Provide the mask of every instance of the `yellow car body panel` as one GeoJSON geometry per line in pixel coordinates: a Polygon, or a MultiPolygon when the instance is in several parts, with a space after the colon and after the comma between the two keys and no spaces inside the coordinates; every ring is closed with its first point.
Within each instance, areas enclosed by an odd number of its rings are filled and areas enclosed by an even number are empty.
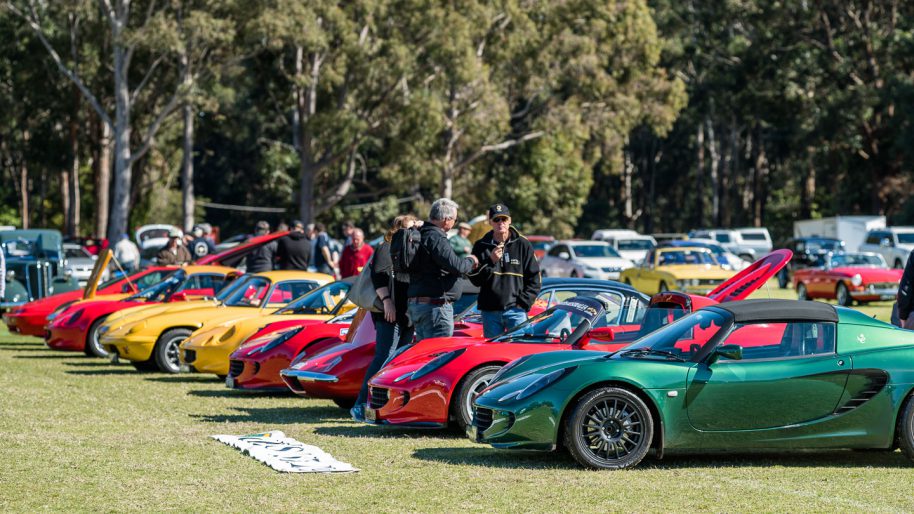
{"type": "MultiPolygon", "coordinates": [[[[126,324],[122,318],[119,325],[108,330],[101,336],[100,343],[108,349],[117,353],[119,357],[135,362],[148,360],[160,336],[167,331],[176,328],[184,328],[196,331],[208,321],[218,319],[243,318],[271,313],[289,302],[277,302],[260,305],[230,306],[207,300],[198,302],[176,302],[167,306],[160,310],[136,311],[126,324]]],[[[269,290],[288,282],[312,281],[321,286],[334,280],[331,276],[324,274],[290,270],[261,272],[250,276],[267,278],[270,282],[269,290]]]]}
{"type": "Polygon", "coordinates": [[[664,288],[670,290],[677,290],[695,294],[706,294],[723,282],[733,276],[736,272],[729,270],[725,270],[716,263],[710,250],[700,247],[671,247],[669,248],[657,248],[638,266],[623,270],[620,275],[620,281],[630,284],[639,290],[647,294],[655,294],[664,288]],[[710,259],[711,263],[695,264],[665,264],[667,254],[679,254],[700,253],[703,259],[710,259]]]}
{"type": "Polygon", "coordinates": [[[182,363],[189,365],[197,372],[210,373],[221,376],[227,375],[229,371],[229,357],[249,336],[264,326],[277,321],[300,320],[327,320],[332,316],[325,314],[301,314],[297,315],[287,314],[278,315],[274,314],[261,315],[256,313],[242,317],[223,317],[207,322],[180,345],[180,356],[182,363]],[[192,352],[193,357],[188,363],[187,356],[188,351],[192,352]]]}

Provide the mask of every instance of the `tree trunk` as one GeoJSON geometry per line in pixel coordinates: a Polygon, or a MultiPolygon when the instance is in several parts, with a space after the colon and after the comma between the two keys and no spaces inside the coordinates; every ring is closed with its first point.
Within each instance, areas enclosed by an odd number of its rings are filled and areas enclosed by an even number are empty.
{"type": "Polygon", "coordinates": [[[735,127],[735,121],[731,120],[730,132],[729,137],[723,153],[723,165],[721,169],[720,186],[720,226],[725,227],[729,227],[733,225],[732,221],[730,195],[731,193],[731,178],[735,173],[734,169],[736,160],[735,158],[738,154],[738,133],[735,127]]]}
{"type": "Polygon", "coordinates": [[[759,142],[754,165],[755,171],[753,175],[752,216],[752,226],[757,227],[762,227],[763,218],[765,179],[767,175],[768,163],[764,145],[759,142]]]}
{"type": "MultiPolygon", "coordinates": [[[[29,192],[28,181],[28,168],[26,160],[23,156],[20,163],[19,170],[19,188],[21,208],[21,217],[22,229],[28,229],[30,226],[29,222],[30,218],[29,192]]],[[[23,137],[24,147],[28,146],[30,139],[30,133],[28,129],[23,129],[23,137]]]]}
{"type": "MultiPolygon", "coordinates": [[[[194,132],[194,110],[190,101],[186,101],[182,109],[183,113],[183,153],[181,175],[182,189],[183,223],[184,231],[190,231],[194,224],[195,203],[193,178],[194,172],[193,156],[194,132]]],[[[187,92],[192,85],[192,78],[188,54],[188,53],[181,54],[181,64],[183,71],[182,82],[187,92]]]]}
{"type": "MultiPolygon", "coordinates": [[[[295,147],[299,155],[300,165],[299,210],[301,221],[307,224],[314,221],[314,203],[315,175],[318,170],[318,166],[314,159],[313,136],[312,131],[308,123],[316,109],[317,84],[320,75],[321,57],[315,53],[311,57],[311,80],[307,90],[299,85],[302,81],[297,79],[294,89],[296,104],[296,112],[293,130],[298,136],[295,142],[295,147]]],[[[304,50],[299,45],[296,49],[295,62],[295,77],[301,80],[304,70],[304,50]]]]}
{"type": "Polygon", "coordinates": [[[705,226],[704,201],[704,177],[705,161],[704,132],[703,125],[699,123],[696,137],[697,157],[697,164],[696,187],[697,196],[696,201],[696,224],[699,228],[705,226]]]}
{"type": "MultiPolygon", "coordinates": [[[[130,201],[130,193],[132,174],[131,149],[130,144],[131,135],[130,116],[130,94],[127,81],[125,48],[115,41],[114,54],[114,82],[116,110],[114,133],[115,140],[114,173],[114,199],[111,211],[107,234],[110,241],[114,241],[127,230],[130,201]]],[[[115,38],[120,36],[116,33],[115,38]]]]}
{"type": "Polygon", "coordinates": [[[67,234],[71,236],[76,236],[79,232],[81,206],[80,201],[79,170],[79,117],[81,106],[81,101],[82,95],[74,84],[72,87],[74,107],[69,126],[70,148],[69,184],[68,191],[69,196],[68,207],[65,212],[67,213],[67,234]]]}
{"type": "Polygon", "coordinates": [[[708,138],[708,145],[710,156],[710,181],[712,198],[711,207],[711,215],[712,223],[716,226],[721,226],[720,211],[719,173],[720,161],[720,155],[718,143],[716,138],[712,120],[709,116],[706,120],[708,138]]]}
{"type": "Polygon", "coordinates": [[[801,193],[799,215],[800,219],[809,219],[812,217],[816,188],[815,150],[815,147],[811,146],[806,148],[807,160],[805,172],[801,189],[801,193]]]}
{"type": "Polygon", "coordinates": [[[63,216],[63,225],[62,230],[63,234],[68,235],[72,234],[70,214],[71,216],[70,202],[71,198],[70,191],[70,173],[69,168],[60,169],[59,176],[59,182],[61,201],[61,209],[63,216]]]}
{"type": "Polygon", "coordinates": [[[629,228],[633,227],[634,217],[632,195],[632,178],[634,165],[633,165],[630,152],[625,151],[622,175],[621,201],[623,206],[623,215],[625,219],[625,226],[629,228]]]}
{"type": "Polygon", "coordinates": [[[106,233],[108,224],[111,169],[111,127],[102,120],[98,120],[98,157],[95,164],[95,186],[96,208],[96,219],[94,237],[100,237],[106,233]]]}

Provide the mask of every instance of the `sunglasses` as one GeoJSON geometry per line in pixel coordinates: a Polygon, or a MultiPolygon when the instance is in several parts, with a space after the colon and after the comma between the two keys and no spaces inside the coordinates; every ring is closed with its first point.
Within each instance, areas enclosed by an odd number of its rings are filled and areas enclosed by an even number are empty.
{"type": "Polygon", "coordinates": [[[506,217],[497,217],[492,219],[493,223],[496,223],[509,222],[510,218],[506,217]]]}

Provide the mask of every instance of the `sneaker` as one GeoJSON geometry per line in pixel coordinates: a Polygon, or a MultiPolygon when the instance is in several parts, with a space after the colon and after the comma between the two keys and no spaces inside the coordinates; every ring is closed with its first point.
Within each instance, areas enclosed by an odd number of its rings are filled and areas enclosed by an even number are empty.
{"type": "Polygon", "coordinates": [[[364,406],[362,404],[358,404],[350,409],[350,414],[354,421],[361,422],[365,422],[364,410],[364,406]]]}

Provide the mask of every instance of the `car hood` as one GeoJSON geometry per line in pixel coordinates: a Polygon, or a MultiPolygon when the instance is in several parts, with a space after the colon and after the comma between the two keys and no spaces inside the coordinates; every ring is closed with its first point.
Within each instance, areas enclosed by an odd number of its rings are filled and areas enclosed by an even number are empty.
{"type": "Polygon", "coordinates": [[[852,277],[858,273],[865,281],[876,282],[899,282],[904,271],[900,269],[889,269],[866,267],[857,267],[849,266],[847,267],[837,267],[830,270],[834,273],[844,275],[848,277],[852,277]]]}
{"type": "Polygon", "coordinates": [[[727,279],[733,276],[734,272],[729,270],[725,270],[718,266],[707,264],[696,265],[694,264],[678,264],[674,265],[659,266],[658,270],[669,273],[676,278],[715,279],[727,279]]]}
{"type": "Polygon", "coordinates": [[[422,364],[444,353],[479,344],[488,344],[485,339],[477,337],[445,337],[443,338],[434,338],[422,340],[406,350],[385,365],[385,368],[389,366],[397,366],[415,364],[422,364]]]}
{"type": "Polygon", "coordinates": [[[616,267],[625,268],[630,267],[634,264],[629,259],[612,257],[601,257],[597,258],[591,257],[578,257],[575,259],[582,264],[600,268],[605,267],[616,267]]]}

